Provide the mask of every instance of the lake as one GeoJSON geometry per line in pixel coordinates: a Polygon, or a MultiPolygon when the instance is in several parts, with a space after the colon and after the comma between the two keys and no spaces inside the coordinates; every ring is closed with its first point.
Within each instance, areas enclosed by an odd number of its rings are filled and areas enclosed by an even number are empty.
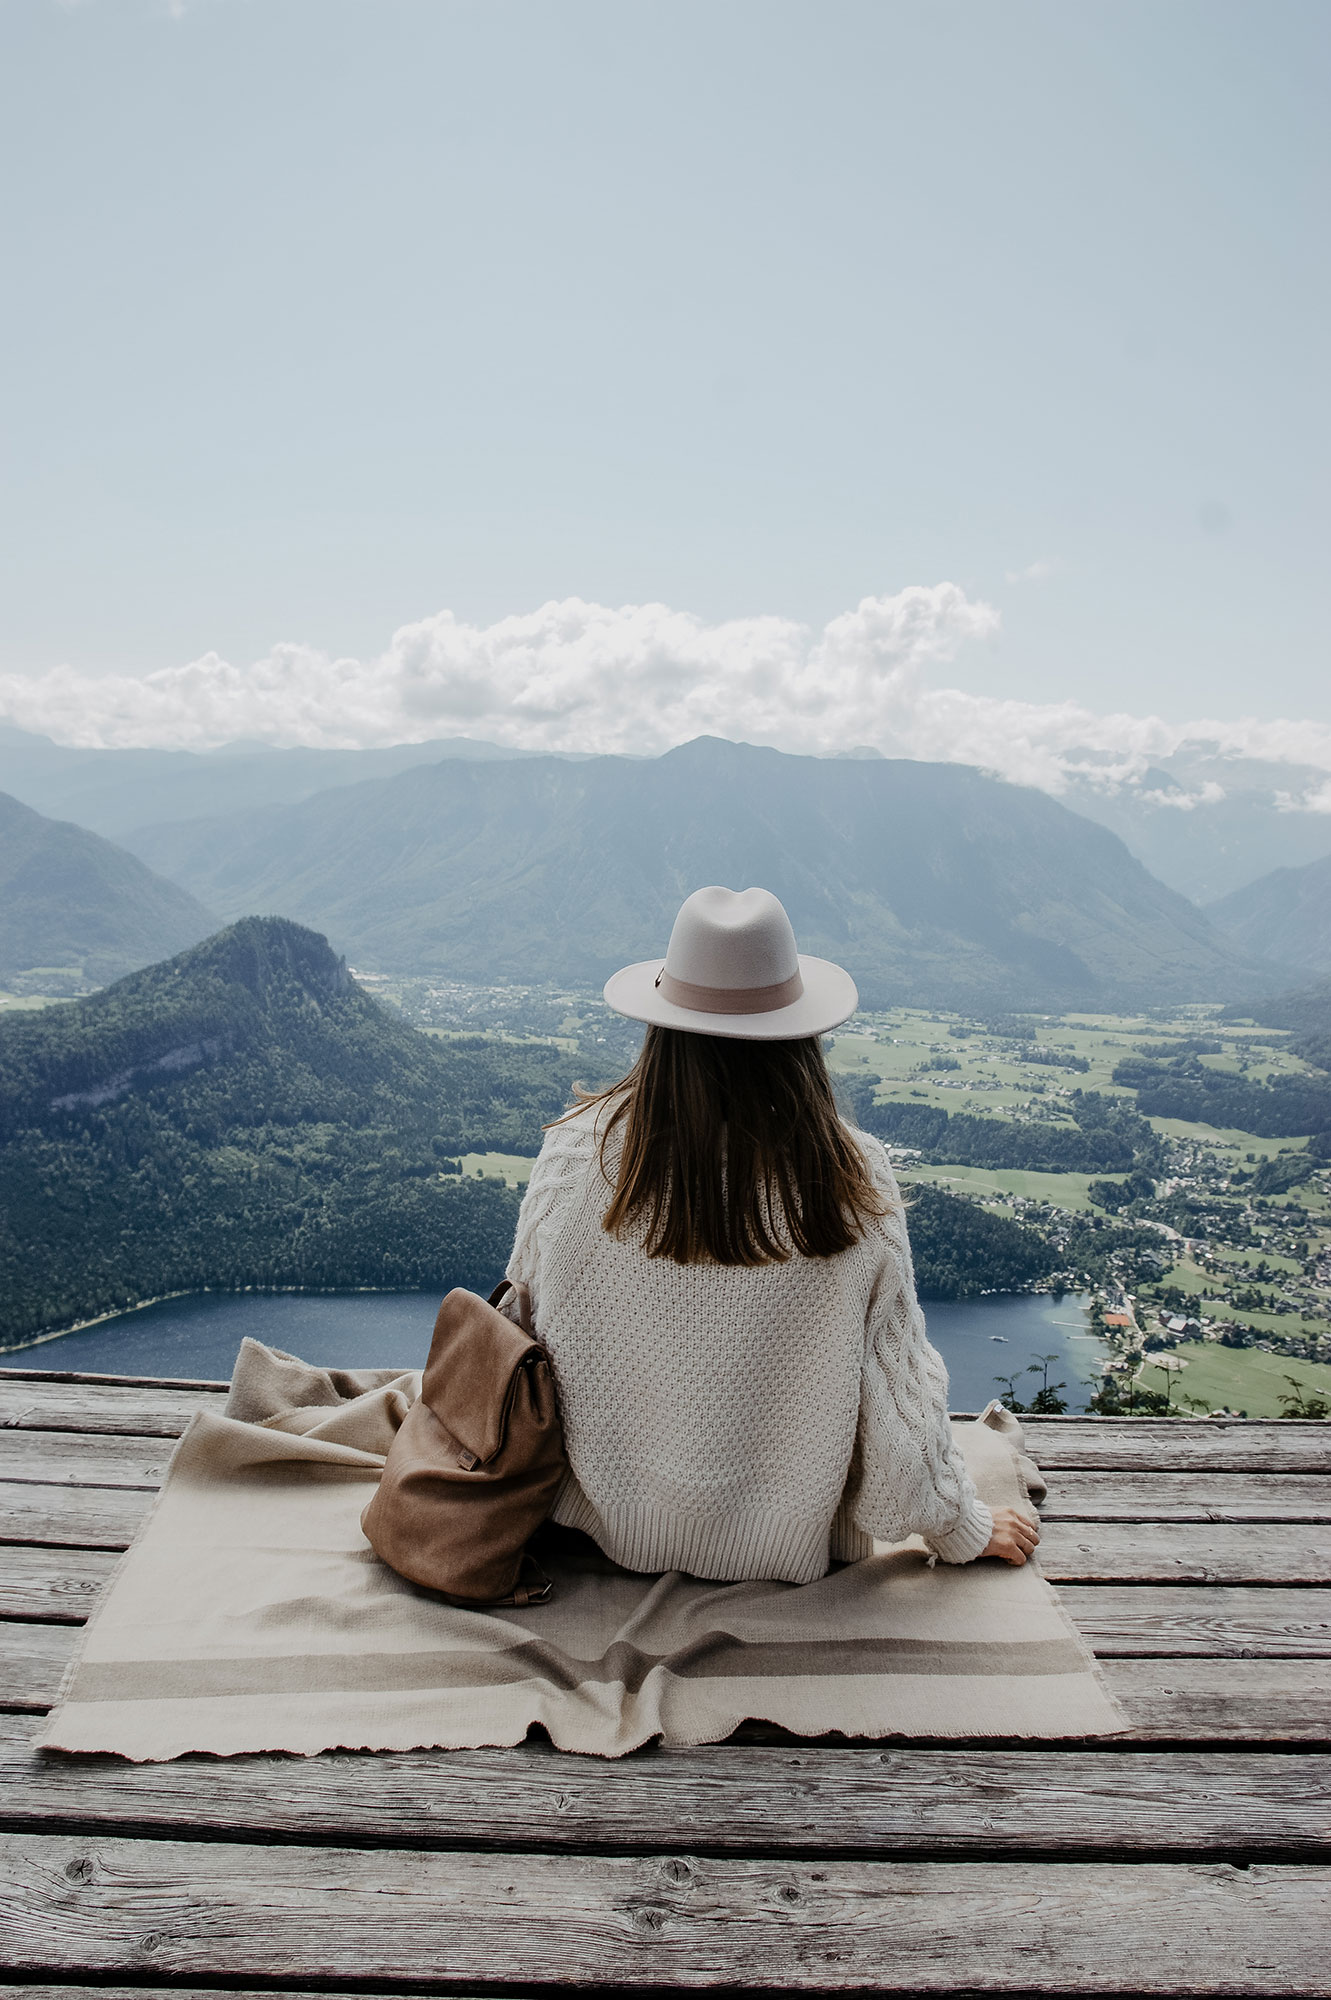
{"type": "MultiPolygon", "coordinates": [[[[424,1363],[438,1301],[436,1294],[353,1293],[349,1294],[202,1294],[164,1301],[37,1344],[0,1352],[0,1365],[92,1373],[228,1379],[242,1338],[248,1336],[321,1365],[415,1367],[424,1363]]],[[[1028,1402],[1040,1379],[1024,1372],[1036,1353],[1056,1353],[1050,1381],[1063,1381],[1070,1410],[1087,1407],[1086,1376],[1098,1372],[1105,1346],[1088,1331],[1084,1302],[1071,1294],[1058,1301],[1047,1295],[996,1295],[968,1301],[927,1303],[928,1334],[948,1365],[953,1409],[977,1410],[1002,1390],[996,1376],[1013,1374],[1020,1400],[1028,1402]]]]}

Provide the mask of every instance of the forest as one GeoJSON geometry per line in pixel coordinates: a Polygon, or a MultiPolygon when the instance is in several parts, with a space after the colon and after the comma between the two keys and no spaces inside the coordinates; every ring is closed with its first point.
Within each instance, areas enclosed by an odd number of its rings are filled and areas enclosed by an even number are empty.
{"type": "Polygon", "coordinates": [[[1261,1083],[1241,1075],[1207,1068],[1196,1052],[1162,1058],[1141,1053],[1122,1060],[1113,1071],[1113,1082],[1135,1089],[1138,1107],[1145,1116],[1175,1119],[1247,1132],[1262,1137],[1290,1137],[1331,1132],[1331,1080],[1305,1074],[1277,1075],[1261,1083]]]}
{"type": "Polygon", "coordinates": [[[925,1103],[898,1101],[874,1102],[872,1081],[866,1079],[853,1085],[848,1092],[855,1117],[861,1128],[896,1146],[914,1149],[930,1164],[958,1164],[990,1169],[1102,1173],[1127,1172],[1153,1151],[1155,1143],[1149,1124],[1127,1104],[1097,1092],[1073,1091],[1064,1102],[1076,1123],[1026,1122],[956,1113],[925,1103]]]}
{"type": "Polygon", "coordinates": [[[1033,1289],[1054,1270],[1055,1252],[1036,1231],[984,1208],[977,1203],[921,1183],[910,1192],[907,1219],[918,1290],[925,1298],[962,1299],[988,1291],[1017,1291],[1033,1289]]]}

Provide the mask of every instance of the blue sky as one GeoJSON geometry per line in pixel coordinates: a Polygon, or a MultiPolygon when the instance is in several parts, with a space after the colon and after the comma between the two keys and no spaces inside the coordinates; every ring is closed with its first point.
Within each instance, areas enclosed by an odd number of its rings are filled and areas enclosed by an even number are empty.
{"type": "MultiPolygon", "coordinates": [[[[1,255],[8,297],[0,322],[0,666],[15,718],[66,732],[92,677],[171,672],[210,658],[241,679],[256,660],[380,657],[396,629],[448,613],[481,633],[554,601],[665,606],[707,630],[822,629],[861,603],[952,582],[972,610],[911,668],[974,697],[1166,718],[1327,717],[1327,94],[1331,9],[1321,0],[910,0],[134,0],[0,0],[1,255]]],[[[130,700],[116,741],[157,726],[130,700]]],[[[301,714],[319,708],[318,670],[308,669],[301,714]]],[[[439,734],[467,718],[425,702],[439,734]]]]}

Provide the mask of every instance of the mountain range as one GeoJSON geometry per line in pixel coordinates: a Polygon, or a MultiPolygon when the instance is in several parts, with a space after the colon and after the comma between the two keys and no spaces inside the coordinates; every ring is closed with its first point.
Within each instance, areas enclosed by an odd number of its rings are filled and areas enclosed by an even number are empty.
{"type": "Polygon", "coordinates": [[[966,766],[881,759],[829,761],[702,737],[659,758],[466,762],[452,758],[259,811],[145,828],[130,838],[138,856],[227,917],[272,910],[329,933],[359,966],[468,980],[598,984],[619,964],[661,952],[682,896],[705,882],[771,887],[786,903],[803,949],[848,964],[867,1004],[1108,1008],[1267,991],[1293,982],[1244,954],[1183,897],[1153,878],[1114,835],[1038,791],[1010,785],[966,766]]]}
{"type": "Polygon", "coordinates": [[[1331,787],[1324,769],[1223,754],[1199,743],[1162,757],[1140,773],[1108,783],[1088,763],[1072,776],[1063,797],[1069,806],[1118,833],[1128,847],[1158,877],[1204,907],[1280,867],[1297,867],[1331,854],[1331,787]]]}
{"type": "MultiPolygon", "coordinates": [[[[1299,866],[1331,853],[1331,796],[1325,770],[1228,754],[1196,741],[1160,758],[1142,772],[1123,777],[1089,747],[1074,753],[1062,801],[1084,816],[1111,828],[1160,880],[1204,905],[1279,867],[1299,866]]],[[[44,736],[0,724],[0,787],[45,815],[70,820],[118,841],[150,825],[295,803],[315,793],[442,760],[521,761],[538,754],[462,737],[368,749],[281,748],[237,742],[206,754],[182,750],[81,748],[59,745],[44,736]]],[[[845,756],[877,758],[877,751],[846,751],[845,756]]]]}
{"type": "Polygon", "coordinates": [[[300,800],[331,787],[382,776],[445,757],[507,761],[525,754],[467,738],[367,749],[272,748],[241,743],[208,754],[151,748],[89,749],[59,745],[39,735],[0,724],[0,786],[45,815],[67,819],[116,841],[144,824],[241,812],[300,800]]]}
{"type": "Polygon", "coordinates": [[[1331,859],[1330,855],[1299,868],[1280,868],[1212,903],[1206,914],[1248,955],[1272,959],[1307,972],[1331,973],[1331,859]]]}
{"type": "Polygon", "coordinates": [[[201,939],[217,926],[215,918],[185,889],[161,878],[130,853],[80,826],[47,818],[0,791],[0,982],[12,983],[38,971],[45,991],[101,984],[201,939]]]}

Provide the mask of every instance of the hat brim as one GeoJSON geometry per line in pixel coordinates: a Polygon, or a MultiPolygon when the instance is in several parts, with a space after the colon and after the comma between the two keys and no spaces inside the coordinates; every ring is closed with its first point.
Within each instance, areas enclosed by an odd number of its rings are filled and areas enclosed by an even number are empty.
{"type": "Polygon", "coordinates": [[[614,974],[604,986],[604,1000],[616,1012],[644,1023],[732,1039],[787,1040],[818,1036],[843,1023],[859,1006],[856,984],[842,967],[819,958],[800,955],[799,965],[805,989],[798,999],[772,1011],[750,1014],[706,1013],[683,1007],[664,999],[655,983],[665,964],[661,958],[631,965],[614,974]]]}

